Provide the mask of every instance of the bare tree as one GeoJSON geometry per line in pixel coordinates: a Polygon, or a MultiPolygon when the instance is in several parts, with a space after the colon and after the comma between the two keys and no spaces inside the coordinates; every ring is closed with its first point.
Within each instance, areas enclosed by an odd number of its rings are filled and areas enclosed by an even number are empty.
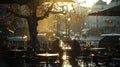
{"type": "MultiPolygon", "coordinates": [[[[13,2],[9,2],[6,4],[6,8],[8,13],[9,14],[14,16],[12,18],[18,17],[27,19],[29,27],[29,31],[30,35],[28,36],[30,36],[30,40],[28,44],[32,46],[34,49],[37,44],[38,44],[37,35],[38,32],[37,31],[38,20],[41,20],[49,16],[50,11],[52,8],[54,3],[49,5],[50,6],[44,7],[46,6],[42,5],[44,0],[39,0],[41,1],[37,0],[13,0],[13,2]],[[41,9],[42,11],[40,16],[37,16],[37,7],[39,6],[44,8],[47,9],[43,11],[43,9],[41,9]],[[23,11],[20,11],[21,10],[23,11]]],[[[8,20],[11,21],[15,19],[13,19],[12,20],[8,20]]],[[[9,21],[5,21],[3,22],[7,22],[9,21]]],[[[3,19],[5,19],[4,17],[3,19]]]]}

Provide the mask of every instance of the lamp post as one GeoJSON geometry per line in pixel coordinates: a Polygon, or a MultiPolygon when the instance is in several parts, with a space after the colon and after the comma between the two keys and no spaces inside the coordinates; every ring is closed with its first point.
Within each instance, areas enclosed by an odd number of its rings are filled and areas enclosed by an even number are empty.
{"type": "Polygon", "coordinates": [[[66,12],[65,16],[66,20],[65,22],[66,32],[66,37],[69,38],[70,29],[70,25],[69,25],[71,20],[70,15],[71,11],[73,8],[70,4],[66,6],[66,12]]]}

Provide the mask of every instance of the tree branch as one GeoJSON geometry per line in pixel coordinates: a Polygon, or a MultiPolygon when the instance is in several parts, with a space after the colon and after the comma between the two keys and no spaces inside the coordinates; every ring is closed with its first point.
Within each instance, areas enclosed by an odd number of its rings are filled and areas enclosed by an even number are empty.
{"type": "Polygon", "coordinates": [[[63,12],[65,11],[54,12],[56,11],[49,11],[53,14],[67,14],[65,13],[63,12]]]}
{"type": "Polygon", "coordinates": [[[23,5],[27,3],[34,1],[32,0],[0,0],[0,4],[16,4],[23,5]]]}
{"type": "Polygon", "coordinates": [[[37,20],[41,20],[45,18],[46,17],[48,17],[50,12],[51,12],[52,6],[53,8],[54,3],[52,3],[52,4],[48,9],[43,16],[37,17],[37,20]]]}
{"type": "Polygon", "coordinates": [[[13,14],[18,17],[27,18],[29,17],[21,14],[19,14],[8,8],[7,7],[7,11],[13,14]]]}

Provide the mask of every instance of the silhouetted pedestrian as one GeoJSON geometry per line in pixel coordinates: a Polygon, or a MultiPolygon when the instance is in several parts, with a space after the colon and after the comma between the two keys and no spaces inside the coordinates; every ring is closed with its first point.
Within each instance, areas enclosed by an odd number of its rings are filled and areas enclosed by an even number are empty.
{"type": "Polygon", "coordinates": [[[72,45],[71,46],[72,50],[71,48],[70,60],[71,64],[75,67],[76,67],[77,63],[76,58],[77,60],[77,58],[80,54],[81,49],[80,48],[79,42],[78,41],[74,39],[72,45]]]}

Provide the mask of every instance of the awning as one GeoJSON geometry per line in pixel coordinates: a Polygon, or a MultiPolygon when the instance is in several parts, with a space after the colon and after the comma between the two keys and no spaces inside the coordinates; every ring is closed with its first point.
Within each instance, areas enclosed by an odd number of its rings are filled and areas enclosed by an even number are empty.
{"type": "Polygon", "coordinates": [[[120,16],[120,5],[118,6],[117,6],[110,8],[106,10],[96,12],[88,14],[90,15],[94,15],[98,16],[96,15],[101,16],[120,16]]]}

